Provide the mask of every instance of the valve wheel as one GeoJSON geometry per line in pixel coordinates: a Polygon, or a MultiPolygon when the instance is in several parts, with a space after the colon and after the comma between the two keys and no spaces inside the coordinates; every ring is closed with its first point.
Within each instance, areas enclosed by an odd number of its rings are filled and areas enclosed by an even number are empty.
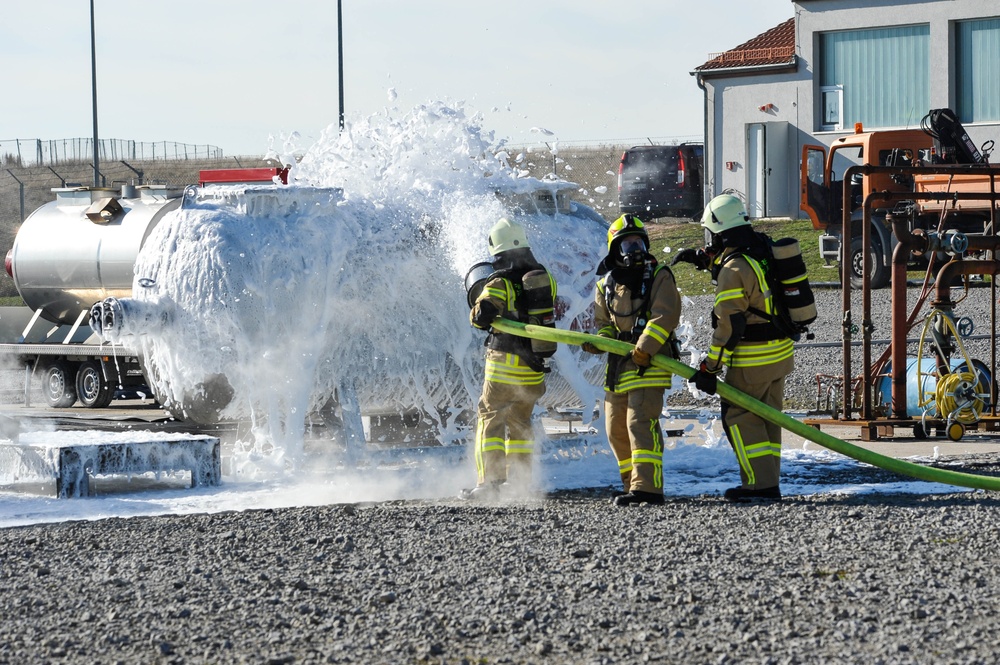
{"type": "Polygon", "coordinates": [[[974,331],[975,327],[974,323],[970,317],[964,316],[957,320],[956,325],[956,330],[961,337],[966,338],[970,336],[974,331]]]}

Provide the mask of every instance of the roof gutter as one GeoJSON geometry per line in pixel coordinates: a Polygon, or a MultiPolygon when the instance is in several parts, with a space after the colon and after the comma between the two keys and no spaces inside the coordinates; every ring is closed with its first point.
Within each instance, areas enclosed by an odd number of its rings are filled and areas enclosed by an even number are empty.
{"type": "Polygon", "coordinates": [[[745,75],[796,68],[798,56],[794,55],[790,60],[785,62],[765,65],[743,66],[720,68],[716,68],[704,70],[698,69],[691,71],[691,75],[706,77],[741,75],[745,75]]]}

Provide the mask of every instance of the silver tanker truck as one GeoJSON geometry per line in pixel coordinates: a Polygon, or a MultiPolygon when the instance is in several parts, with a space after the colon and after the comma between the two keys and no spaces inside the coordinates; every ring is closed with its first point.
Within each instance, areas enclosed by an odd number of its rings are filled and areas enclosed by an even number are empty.
{"type": "Polygon", "coordinates": [[[163,216],[180,205],[183,188],[157,185],[113,189],[76,187],[54,188],[55,200],[37,209],[23,222],[4,264],[26,306],[0,308],[0,356],[25,368],[25,401],[29,403],[31,378],[40,378],[45,402],[52,407],[70,407],[78,401],[85,407],[106,408],[119,391],[150,393],[137,358],[119,346],[101,342],[86,323],[93,304],[109,297],[128,297],[131,293],[135,258],[146,237],[163,216]]]}
{"type": "MultiPolygon", "coordinates": [[[[37,209],[24,220],[4,264],[26,306],[22,307],[0,307],[0,358],[8,369],[13,365],[25,368],[24,401],[30,404],[32,382],[40,380],[45,403],[54,408],[70,407],[78,402],[86,408],[104,408],[117,396],[153,395],[137,357],[121,345],[102,341],[87,324],[92,306],[109,298],[131,297],[136,257],[153,228],[169,213],[180,207],[185,187],[161,185],[123,186],[119,189],[86,187],[53,188],[55,199],[37,209]]],[[[288,169],[254,168],[202,171],[199,185],[286,180],[288,169]]]]}

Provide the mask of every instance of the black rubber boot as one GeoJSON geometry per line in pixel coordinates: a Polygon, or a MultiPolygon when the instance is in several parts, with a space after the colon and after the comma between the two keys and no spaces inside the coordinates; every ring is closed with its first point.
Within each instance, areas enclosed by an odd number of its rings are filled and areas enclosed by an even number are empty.
{"type": "Polygon", "coordinates": [[[751,489],[740,487],[731,488],[726,490],[723,496],[725,500],[736,503],[767,502],[779,502],[782,498],[779,486],[762,489],[751,489]]]}
{"type": "Polygon", "coordinates": [[[660,494],[640,491],[633,491],[614,498],[614,505],[619,506],[625,506],[645,504],[657,505],[661,505],[665,503],[664,495],[660,494]]]}

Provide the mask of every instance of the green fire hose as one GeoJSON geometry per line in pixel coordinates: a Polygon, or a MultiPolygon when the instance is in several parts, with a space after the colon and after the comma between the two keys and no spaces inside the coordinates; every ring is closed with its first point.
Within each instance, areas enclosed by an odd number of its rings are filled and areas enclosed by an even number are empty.
{"type": "MultiPolygon", "coordinates": [[[[983,476],[925,466],[886,456],[846,442],[803,423],[719,381],[717,391],[721,398],[824,447],[859,461],[903,475],[927,481],[985,490],[1000,490],[1000,477],[983,476]]],[[[589,342],[601,350],[621,355],[628,355],[633,348],[633,344],[590,334],[527,324],[499,318],[492,323],[492,327],[501,332],[547,341],[579,345],[589,342]]],[[[662,355],[654,355],[651,364],[689,380],[696,371],[685,364],[662,355]]]]}

